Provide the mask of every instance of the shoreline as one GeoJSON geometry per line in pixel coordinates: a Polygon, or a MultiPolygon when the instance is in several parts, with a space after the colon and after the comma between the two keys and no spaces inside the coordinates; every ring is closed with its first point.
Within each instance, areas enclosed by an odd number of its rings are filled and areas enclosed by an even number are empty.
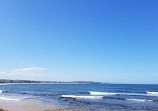
{"type": "Polygon", "coordinates": [[[87,83],[0,83],[0,85],[4,85],[13,84],[89,84],[87,83]]]}
{"type": "Polygon", "coordinates": [[[68,111],[66,106],[59,105],[54,103],[55,104],[50,104],[34,99],[29,100],[15,101],[4,100],[0,100],[0,111],[68,111]]]}
{"type": "Polygon", "coordinates": [[[6,110],[5,110],[0,108],[0,111],[8,111],[6,110]]]}

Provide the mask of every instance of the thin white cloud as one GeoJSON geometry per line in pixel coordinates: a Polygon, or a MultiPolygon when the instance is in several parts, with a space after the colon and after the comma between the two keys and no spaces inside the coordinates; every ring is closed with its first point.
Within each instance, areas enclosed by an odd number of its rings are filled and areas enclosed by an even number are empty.
{"type": "Polygon", "coordinates": [[[35,74],[45,70],[47,69],[40,67],[26,67],[28,68],[24,68],[16,69],[11,71],[10,74],[26,74],[24,75],[29,74],[35,75],[35,74]]]}
{"type": "Polygon", "coordinates": [[[35,71],[36,72],[46,70],[45,68],[37,67],[29,67],[25,68],[22,68],[13,70],[13,72],[24,72],[35,71]]]}
{"type": "Polygon", "coordinates": [[[5,74],[6,72],[1,71],[0,74],[5,74]]]}
{"type": "Polygon", "coordinates": [[[40,73],[45,70],[47,69],[40,67],[25,67],[27,68],[22,68],[11,70],[13,71],[8,72],[8,75],[12,75],[16,76],[20,75],[19,76],[23,75],[24,76],[31,76],[29,75],[34,76],[39,76],[35,74],[40,73]]]}
{"type": "Polygon", "coordinates": [[[5,71],[7,72],[0,71],[0,74],[3,75],[3,79],[4,77],[7,78],[11,78],[12,80],[12,78],[16,79],[14,78],[19,79],[31,79],[29,80],[33,79],[33,80],[38,78],[38,79],[40,78],[41,80],[44,79],[48,80],[52,78],[54,78],[54,73],[50,73],[50,72],[45,69],[47,68],[39,67],[23,67],[25,68],[13,69],[15,70],[5,71]]]}

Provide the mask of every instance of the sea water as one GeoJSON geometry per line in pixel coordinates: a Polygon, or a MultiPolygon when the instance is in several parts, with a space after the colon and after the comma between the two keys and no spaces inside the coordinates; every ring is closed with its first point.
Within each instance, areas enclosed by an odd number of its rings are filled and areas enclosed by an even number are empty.
{"type": "Polygon", "coordinates": [[[83,108],[90,111],[116,111],[132,111],[130,110],[139,111],[157,111],[158,109],[158,85],[153,85],[133,84],[10,84],[6,85],[0,85],[0,100],[17,101],[23,101],[29,99],[36,99],[44,102],[50,104],[58,104],[72,108],[78,107],[79,108],[83,108]]]}

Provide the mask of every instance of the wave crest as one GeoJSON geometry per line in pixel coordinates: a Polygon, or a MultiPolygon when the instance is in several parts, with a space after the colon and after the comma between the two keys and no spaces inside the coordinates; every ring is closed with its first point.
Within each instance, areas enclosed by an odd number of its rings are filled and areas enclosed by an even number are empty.
{"type": "Polygon", "coordinates": [[[0,94],[3,93],[3,90],[0,90],[0,94]]]}
{"type": "Polygon", "coordinates": [[[117,93],[113,93],[103,92],[96,92],[90,91],[89,93],[92,95],[117,95],[117,93]]]}
{"type": "Polygon", "coordinates": [[[133,93],[116,93],[102,92],[96,92],[90,91],[89,94],[94,95],[140,95],[141,96],[142,95],[143,96],[147,94],[143,94],[133,93]]]}
{"type": "Polygon", "coordinates": [[[153,102],[153,100],[140,99],[125,99],[128,100],[132,101],[145,102],[153,102]]]}
{"type": "Polygon", "coordinates": [[[102,96],[82,96],[70,95],[62,95],[63,98],[75,98],[88,99],[102,99],[104,97],[102,96]]]}
{"type": "Polygon", "coordinates": [[[22,99],[15,98],[5,97],[0,97],[0,100],[4,100],[11,101],[21,101],[22,99]]]}
{"type": "Polygon", "coordinates": [[[151,94],[158,95],[158,92],[146,92],[147,94],[151,94]]]}

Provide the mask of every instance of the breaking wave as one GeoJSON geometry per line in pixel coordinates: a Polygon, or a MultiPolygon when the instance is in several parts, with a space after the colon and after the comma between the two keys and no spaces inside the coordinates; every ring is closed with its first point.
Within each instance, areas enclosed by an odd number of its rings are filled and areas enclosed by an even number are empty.
{"type": "Polygon", "coordinates": [[[3,93],[3,90],[0,90],[0,94],[3,93]]]}
{"type": "Polygon", "coordinates": [[[117,95],[117,93],[113,93],[103,92],[96,92],[90,91],[89,94],[94,95],[117,95]]]}
{"type": "Polygon", "coordinates": [[[140,99],[125,99],[131,101],[132,101],[145,102],[153,102],[153,100],[140,99]]]}
{"type": "Polygon", "coordinates": [[[102,96],[83,96],[71,95],[62,95],[63,98],[75,98],[88,99],[102,99],[104,97],[102,96]]]}
{"type": "Polygon", "coordinates": [[[7,97],[2,97],[4,96],[0,97],[0,100],[4,100],[11,101],[21,101],[22,99],[15,98],[7,97]]]}
{"type": "Polygon", "coordinates": [[[158,95],[158,92],[145,92],[148,94],[158,95]]]}
{"type": "Polygon", "coordinates": [[[89,91],[89,94],[94,95],[123,95],[136,96],[158,96],[158,92],[147,92],[143,94],[139,93],[117,93],[103,92],[97,92],[89,91]]]}
{"type": "Polygon", "coordinates": [[[5,90],[0,90],[0,94],[5,93],[13,93],[11,91],[5,90]]]}
{"type": "Polygon", "coordinates": [[[90,91],[89,94],[94,95],[143,95],[144,97],[145,94],[132,93],[115,93],[103,92],[96,92],[90,91]]]}

